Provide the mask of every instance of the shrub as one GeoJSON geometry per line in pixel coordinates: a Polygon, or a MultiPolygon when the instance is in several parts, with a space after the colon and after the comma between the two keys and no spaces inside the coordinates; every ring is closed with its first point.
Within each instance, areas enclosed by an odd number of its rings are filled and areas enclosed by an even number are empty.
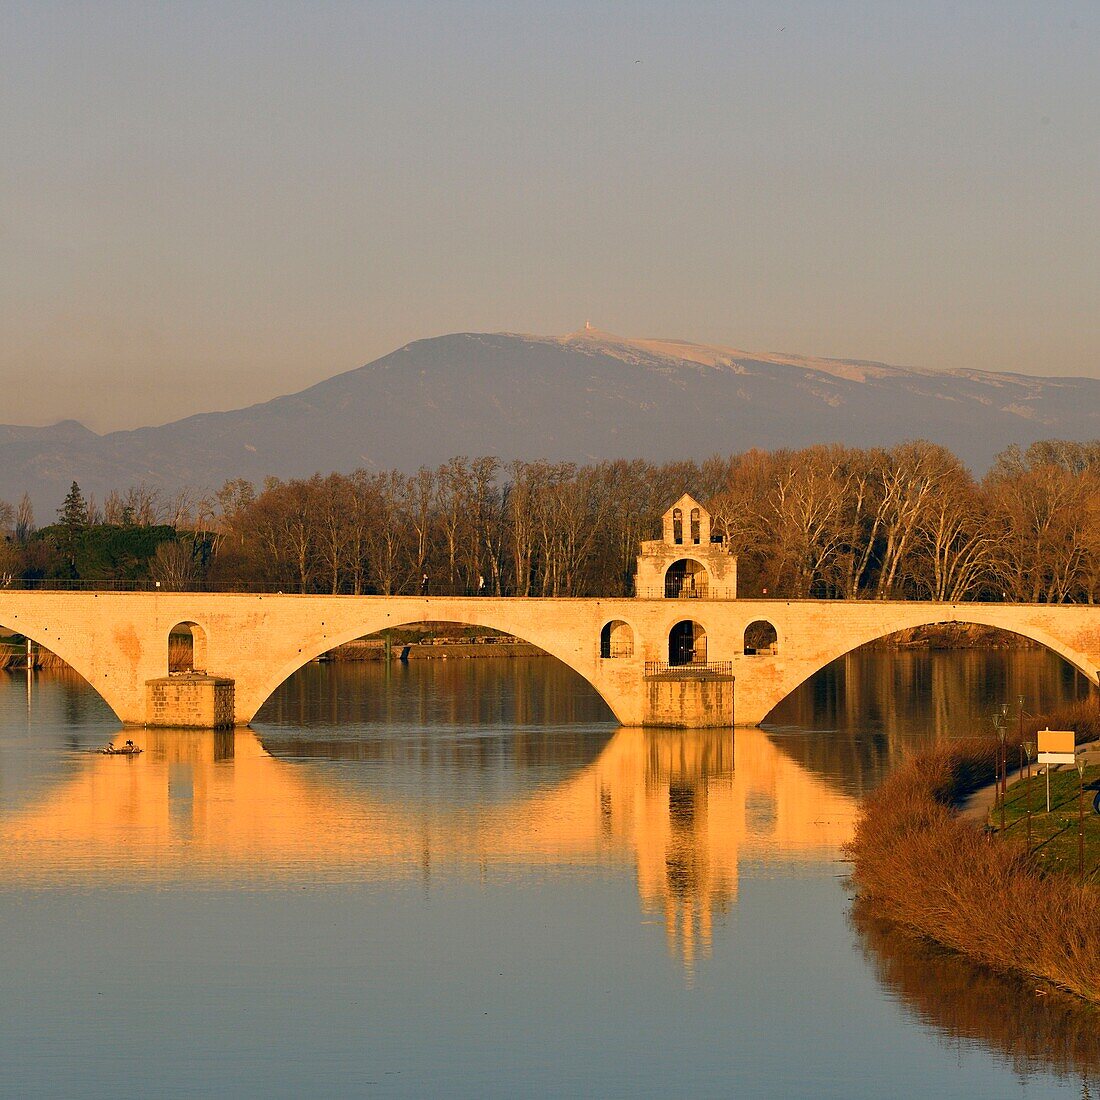
{"type": "MultiPolygon", "coordinates": [[[[938,746],[916,755],[866,800],[849,849],[854,862],[853,880],[858,893],[875,915],[965,954],[990,967],[1037,976],[1084,998],[1100,1002],[1100,928],[1098,891],[1063,875],[1043,875],[1022,847],[990,836],[955,813],[959,801],[975,789],[994,780],[999,743],[991,739],[938,746]]],[[[1096,725],[1095,708],[1079,714],[1078,741],[1088,739],[1096,725]]],[[[1064,726],[1070,725],[1065,711],[1054,717],[1064,726]]]]}

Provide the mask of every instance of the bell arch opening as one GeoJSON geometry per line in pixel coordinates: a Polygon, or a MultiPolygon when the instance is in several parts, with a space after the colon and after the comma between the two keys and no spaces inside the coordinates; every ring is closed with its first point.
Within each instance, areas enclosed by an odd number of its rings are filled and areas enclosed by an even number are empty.
{"type": "Polygon", "coordinates": [[[682,620],[674,625],[670,631],[668,641],[668,665],[675,667],[707,663],[707,648],[706,629],[694,620],[682,620]]]}
{"type": "Polygon", "coordinates": [[[776,655],[779,651],[778,632],[772,623],[763,619],[754,621],[745,628],[743,643],[743,651],[745,655],[776,655]]]}
{"type": "Polygon", "coordinates": [[[704,598],[708,595],[709,583],[709,575],[705,567],[695,559],[684,558],[673,562],[668,568],[665,574],[664,592],[665,598],[679,599],[688,598],[704,598]]]}
{"type": "Polygon", "coordinates": [[[600,638],[600,659],[613,659],[634,657],[634,632],[631,626],[623,620],[612,620],[602,627],[600,638]]]}
{"type": "Polygon", "coordinates": [[[205,630],[198,624],[192,621],[181,621],[170,629],[167,640],[167,670],[169,674],[176,673],[203,672],[207,671],[207,636],[205,630]]]}

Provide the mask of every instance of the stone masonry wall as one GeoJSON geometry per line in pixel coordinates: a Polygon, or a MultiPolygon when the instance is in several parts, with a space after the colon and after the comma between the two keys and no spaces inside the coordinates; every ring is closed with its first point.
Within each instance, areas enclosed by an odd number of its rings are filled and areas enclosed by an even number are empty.
{"type": "Polygon", "coordinates": [[[154,679],[147,682],[147,725],[161,727],[200,728],[225,728],[234,726],[234,683],[233,679],[196,674],[183,674],[154,679]]]}

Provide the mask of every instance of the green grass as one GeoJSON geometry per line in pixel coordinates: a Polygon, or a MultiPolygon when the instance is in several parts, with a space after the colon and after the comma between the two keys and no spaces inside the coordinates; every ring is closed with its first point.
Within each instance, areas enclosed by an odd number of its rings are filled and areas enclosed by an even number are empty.
{"type": "MultiPolygon", "coordinates": [[[[1050,777],[1051,812],[1046,813],[1046,780],[1034,767],[1030,783],[1026,778],[1009,786],[1005,807],[1005,838],[1024,844],[1027,840],[1027,806],[1031,806],[1031,843],[1034,856],[1044,872],[1069,873],[1076,877],[1079,870],[1079,840],[1078,793],[1080,780],[1075,767],[1052,771],[1050,777]]],[[[1100,814],[1093,812],[1093,802],[1100,787],[1100,765],[1086,768],[1084,778],[1085,882],[1100,884],[1100,814]]],[[[998,804],[989,810],[989,822],[1000,832],[1000,809],[998,804]]]]}

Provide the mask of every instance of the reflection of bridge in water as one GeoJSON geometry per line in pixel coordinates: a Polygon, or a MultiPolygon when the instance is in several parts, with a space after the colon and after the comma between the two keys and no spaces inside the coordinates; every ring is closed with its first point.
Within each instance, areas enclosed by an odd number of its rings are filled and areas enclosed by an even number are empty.
{"type": "Polygon", "coordinates": [[[299,742],[294,760],[272,757],[252,731],[149,731],[142,739],[147,751],[137,758],[78,757],[79,771],[0,820],[0,884],[50,886],[100,882],[252,884],[413,878],[452,873],[490,876],[499,870],[634,866],[643,911],[666,926],[669,943],[690,968],[695,955],[709,949],[714,919],[736,903],[739,864],[834,857],[849,834],[856,804],[779,752],[760,730],[621,731],[613,734],[595,760],[548,786],[496,804],[460,805],[438,801],[412,803],[340,777],[346,766],[301,761],[308,747],[299,742]]]}

